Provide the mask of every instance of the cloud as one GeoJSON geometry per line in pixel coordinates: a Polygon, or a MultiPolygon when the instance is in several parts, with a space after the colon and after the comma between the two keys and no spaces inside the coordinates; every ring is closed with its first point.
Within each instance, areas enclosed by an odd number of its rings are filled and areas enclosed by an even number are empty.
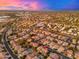
{"type": "Polygon", "coordinates": [[[21,9],[24,10],[39,10],[43,7],[41,7],[41,3],[39,2],[38,1],[38,0],[0,0],[0,10],[5,10],[3,9],[7,10],[11,9],[9,10],[15,10],[13,9],[17,10],[15,9],[19,10],[21,9]]]}
{"type": "Polygon", "coordinates": [[[35,2],[28,2],[23,5],[24,10],[25,9],[32,10],[37,10],[41,9],[41,7],[39,3],[34,1],[35,2]]]}

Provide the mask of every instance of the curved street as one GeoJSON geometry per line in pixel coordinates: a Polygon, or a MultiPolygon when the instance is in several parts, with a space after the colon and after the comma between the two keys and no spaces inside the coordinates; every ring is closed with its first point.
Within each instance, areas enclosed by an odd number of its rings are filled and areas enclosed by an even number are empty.
{"type": "Polygon", "coordinates": [[[10,54],[13,59],[19,59],[13,52],[9,46],[8,42],[7,41],[7,37],[6,33],[8,29],[9,28],[5,29],[3,33],[2,34],[2,39],[4,46],[9,54],[10,54]]]}

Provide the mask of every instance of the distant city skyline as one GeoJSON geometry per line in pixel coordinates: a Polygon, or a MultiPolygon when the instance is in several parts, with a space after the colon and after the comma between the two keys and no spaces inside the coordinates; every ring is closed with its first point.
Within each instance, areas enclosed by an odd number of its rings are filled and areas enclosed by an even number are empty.
{"type": "Polygon", "coordinates": [[[79,10],[79,0],[0,0],[0,10],[79,10]]]}

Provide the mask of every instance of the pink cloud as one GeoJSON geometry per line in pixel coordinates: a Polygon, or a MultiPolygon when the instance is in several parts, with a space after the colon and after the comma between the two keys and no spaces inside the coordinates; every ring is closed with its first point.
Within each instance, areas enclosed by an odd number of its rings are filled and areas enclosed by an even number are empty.
{"type": "Polygon", "coordinates": [[[38,2],[34,1],[35,2],[28,2],[23,5],[23,8],[29,10],[39,10],[40,8],[40,4],[38,2]]]}
{"type": "MultiPolygon", "coordinates": [[[[21,7],[21,8],[19,8],[19,9],[22,9],[23,10],[24,9],[24,10],[38,10],[42,8],[43,5],[41,6],[41,3],[38,0],[0,0],[0,5],[1,7],[0,7],[0,10],[5,9],[6,10],[6,9],[12,9],[7,7],[7,6],[21,7]],[[5,8],[6,7],[6,8],[5,8]]],[[[17,9],[18,9],[18,8],[17,9]]]]}

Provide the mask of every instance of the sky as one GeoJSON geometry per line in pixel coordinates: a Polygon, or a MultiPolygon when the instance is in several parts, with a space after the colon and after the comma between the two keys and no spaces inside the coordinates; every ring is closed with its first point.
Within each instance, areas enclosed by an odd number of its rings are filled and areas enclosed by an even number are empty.
{"type": "Polygon", "coordinates": [[[79,10],[79,0],[0,0],[0,10],[79,10]]]}

